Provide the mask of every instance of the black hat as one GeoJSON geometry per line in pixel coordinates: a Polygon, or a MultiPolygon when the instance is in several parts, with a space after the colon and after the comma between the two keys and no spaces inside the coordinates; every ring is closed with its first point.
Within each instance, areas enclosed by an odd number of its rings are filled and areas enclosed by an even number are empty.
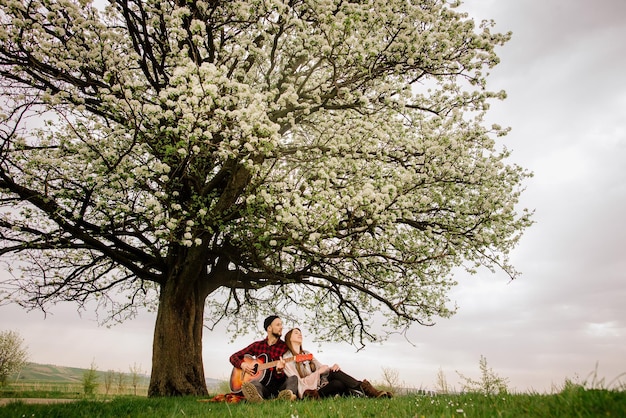
{"type": "Polygon", "coordinates": [[[268,331],[267,330],[267,329],[272,323],[275,319],[279,318],[279,317],[275,315],[270,315],[272,316],[268,316],[264,321],[264,330],[268,331]]]}

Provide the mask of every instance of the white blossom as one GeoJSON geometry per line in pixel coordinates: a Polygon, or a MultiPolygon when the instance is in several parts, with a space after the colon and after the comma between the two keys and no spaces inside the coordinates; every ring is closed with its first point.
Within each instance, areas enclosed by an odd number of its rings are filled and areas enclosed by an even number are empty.
{"type": "MultiPolygon", "coordinates": [[[[507,256],[530,221],[528,212],[515,212],[526,171],[510,163],[501,139],[509,130],[496,124],[483,126],[489,102],[504,98],[506,93],[488,89],[486,76],[499,59],[494,51],[511,36],[492,32],[493,22],[477,27],[469,17],[455,9],[458,2],[397,0],[350,2],[336,0],[197,2],[128,1],[96,8],[87,2],[59,0],[23,2],[10,0],[0,4],[0,45],[2,110],[0,133],[3,142],[2,237],[20,250],[21,259],[10,265],[26,269],[17,289],[39,296],[34,280],[71,277],[70,290],[81,292],[81,274],[98,279],[94,287],[104,289],[116,282],[114,275],[140,276],[133,282],[120,280],[120,292],[141,293],[149,282],[157,289],[161,278],[188,262],[205,264],[189,269],[204,275],[176,279],[200,282],[227,255],[238,278],[232,281],[263,303],[266,294],[298,294],[300,308],[324,319],[311,326],[337,327],[332,337],[347,339],[358,326],[386,317],[390,330],[454,313],[445,294],[455,284],[450,274],[458,266],[498,267],[515,277],[507,256]],[[342,329],[342,314],[357,326],[342,329]],[[349,301],[345,305],[328,307],[335,299],[349,301]],[[307,279],[299,294],[290,288],[307,279]],[[179,244],[189,249],[172,254],[179,244]],[[35,114],[40,127],[31,129],[35,114]],[[365,288],[379,299],[360,293],[365,288]]],[[[232,309],[217,303],[218,289],[207,299],[207,312],[232,309]]],[[[226,300],[246,300],[236,287],[226,300]]]]}

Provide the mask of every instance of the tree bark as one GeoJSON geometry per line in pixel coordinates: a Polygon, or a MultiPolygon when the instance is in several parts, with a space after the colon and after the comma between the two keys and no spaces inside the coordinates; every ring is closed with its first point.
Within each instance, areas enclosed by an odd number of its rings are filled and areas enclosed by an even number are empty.
{"type": "Polygon", "coordinates": [[[208,396],[205,378],[202,355],[202,342],[204,307],[207,291],[200,286],[203,280],[198,280],[201,271],[190,271],[189,264],[178,263],[184,267],[179,269],[178,273],[172,274],[161,288],[159,304],[155,326],[153,346],[152,369],[148,396],[152,397],[161,396],[182,396],[186,395],[203,396],[208,396]],[[195,277],[188,276],[195,273],[195,277]]]}

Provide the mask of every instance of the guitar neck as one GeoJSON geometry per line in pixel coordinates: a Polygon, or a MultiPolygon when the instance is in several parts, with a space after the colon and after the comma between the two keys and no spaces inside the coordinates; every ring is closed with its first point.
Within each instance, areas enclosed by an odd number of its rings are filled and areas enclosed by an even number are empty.
{"type": "MultiPolygon", "coordinates": [[[[274,367],[275,366],[280,362],[280,360],[276,360],[271,362],[258,364],[258,370],[263,370],[274,367]]],[[[286,362],[288,362],[295,361],[296,357],[289,357],[285,359],[282,359],[286,362]]]]}

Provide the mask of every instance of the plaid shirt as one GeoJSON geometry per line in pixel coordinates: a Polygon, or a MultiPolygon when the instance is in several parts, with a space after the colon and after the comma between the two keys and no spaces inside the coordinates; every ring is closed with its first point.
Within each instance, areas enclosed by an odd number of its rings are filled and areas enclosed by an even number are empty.
{"type": "MultiPolygon", "coordinates": [[[[237,368],[241,368],[241,364],[246,354],[257,357],[263,354],[267,355],[267,362],[279,360],[288,350],[288,348],[283,340],[279,339],[272,345],[268,345],[268,339],[266,339],[254,342],[247,347],[233,354],[229,359],[231,364],[237,368]]],[[[271,368],[272,374],[272,380],[276,379],[281,380],[285,378],[284,372],[279,374],[276,372],[276,368],[271,368]]]]}

